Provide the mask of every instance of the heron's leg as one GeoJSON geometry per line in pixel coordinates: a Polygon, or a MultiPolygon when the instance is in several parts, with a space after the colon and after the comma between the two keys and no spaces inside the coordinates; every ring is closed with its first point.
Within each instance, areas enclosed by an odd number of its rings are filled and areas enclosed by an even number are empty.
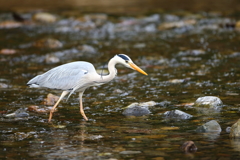
{"type": "Polygon", "coordinates": [[[83,117],[87,122],[88,120],[88,119],[85,114],[83,108],[82,102],[82,98],[83,92],[81,92],[79,93],[80,103],[80,112],[83,117]]]}
{"type": "Polygon", "coordinates": [[[56,103],[55,104],[50,111],[48,122],[50,122],[52,118],[52,115],[55,109],[59,103],[69,92],[67,91],[63,91],[60,97],[56,103]]]}

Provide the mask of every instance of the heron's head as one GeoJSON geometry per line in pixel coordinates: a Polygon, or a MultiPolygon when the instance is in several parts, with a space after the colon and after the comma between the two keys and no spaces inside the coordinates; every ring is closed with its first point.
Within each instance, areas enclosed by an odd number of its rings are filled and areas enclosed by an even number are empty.
{"type": "Polygon", "coordinates": [[[122,64],[127,67],[137,71],[145,75],[149,75],[148,74],[136,65],[135,65],[131,59],[127,55],[123,54],[119,54],[115,56],[114,59],[116,59],[118,63],[122,64]]]}

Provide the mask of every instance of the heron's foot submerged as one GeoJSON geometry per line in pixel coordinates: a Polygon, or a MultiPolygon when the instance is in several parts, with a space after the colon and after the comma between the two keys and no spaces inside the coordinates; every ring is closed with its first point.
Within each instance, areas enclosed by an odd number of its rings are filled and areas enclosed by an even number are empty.
{"type": "Polygon", "coordinates": [[[87,122],[88,120],[88,119],[84,112],[84,110],[80,110],[80,112],[83,117],[87,122]]]}

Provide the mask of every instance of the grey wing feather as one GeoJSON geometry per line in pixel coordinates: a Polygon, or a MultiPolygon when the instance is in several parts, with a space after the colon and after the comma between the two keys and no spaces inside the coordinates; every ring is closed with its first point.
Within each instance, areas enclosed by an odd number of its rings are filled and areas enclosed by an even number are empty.
{"type": "Polygon", "coordinates": [[[88,83],[87,80],[88,76],[86,75],[90,72],[95,72],[95,68],[92,64],[87,62],[80,61],[78,62],[74,62],[65,64],[54,68],[41,75],[37,76],[32,79],[27,83],[29,86],[36,87],[44,87],[54,89],[68,90],[72,90],[72,92],[76,90],[85,84],[88,83]]]}

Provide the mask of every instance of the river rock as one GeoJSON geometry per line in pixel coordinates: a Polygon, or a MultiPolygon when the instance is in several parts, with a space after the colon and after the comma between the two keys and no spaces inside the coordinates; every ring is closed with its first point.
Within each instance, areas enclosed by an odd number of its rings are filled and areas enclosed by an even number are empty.
{"type": "Polygon", "coordinates": [[[230,133],[231,131],[231,127],[227,127],[226,129],[226,133],[230,133]]]}
{"type": "Polygon", "coordinates": [[[19,109],[14,112],[10,114],[5,115],[5,117],[12,118],[19,118],[28,117],[29,115],[30,114],[26,113],[26,110],[22,108],[19,109]]]}
{"type": "Polygon", "coordinates": [[[230,130],[230,135],[229,133],[230,138],[240,138],[240,119],[234,124],[233,124],[230,130]]]}
{"type": "Polygon", "coordinates": [[[191,152],[196,152],[197,151],[197,147],[194,143],[193,141],[188,141],[184,142],[180,148],[181,150],[182,151],[186,153],[191,152]]]}
{"type": "Polygon", "coordinates": [[[220,98],[213,96],[203,96],[205,97],[200,97],[196,100],[195,105],[198,106],[208,106],[213,108],[217,108],[223,105],[223,103],[220,98]]]}
{"type": "Polygon", "coordinates": [[[196,129],[197,132],[202,133],[211,132],[215,132],[216,134],[216,132],[220,133],[222,131],[221,127],[217,121],[216,120],[212,120],[208,122],[201,126],[196,129]]]}
{"type": "Polygon", "coordinates": [[[164,114],[165,118],[174,119],[188,119],[192,117],[193,117],[193,116],[189,114],[179,110],[173,110],[171,111],[166,111],[164,114]]]}
{"type": "Polygon", "coordinates": [[[149,107],[152,106],[156,105],[156,102],[152,101],[148,101],[150,102],[140,103],[133,103],[126,107],[122,114],[126,116],[135,116],[137,117],[146,115],[150,114],[150,112],[149,107]]]}
{"type": "Polygon", "coordinates": [[[54,95],[50,93],[46,96],[48,97],[44,99],[43,104],[46,105],[51,105],[51,106],[55,104],[59,99],[59,96],[54,95]]]}
{"type": "Polygon", "coordinates": [[[41,12],[37,13],[33,15],[33,19],[40,22],[49,23],[56,22],[57,18],[55,15],[45,12],[41,12]]]}
{"type": "Polygon", "coordinates": [[[47,48],[52,49],[61,48],[63,46],[62,42],[59,41],[59,40],[51,38],[42,38],[44,39],[40,39],[33,43],[33,46],[40,48],[47,48]]]}

